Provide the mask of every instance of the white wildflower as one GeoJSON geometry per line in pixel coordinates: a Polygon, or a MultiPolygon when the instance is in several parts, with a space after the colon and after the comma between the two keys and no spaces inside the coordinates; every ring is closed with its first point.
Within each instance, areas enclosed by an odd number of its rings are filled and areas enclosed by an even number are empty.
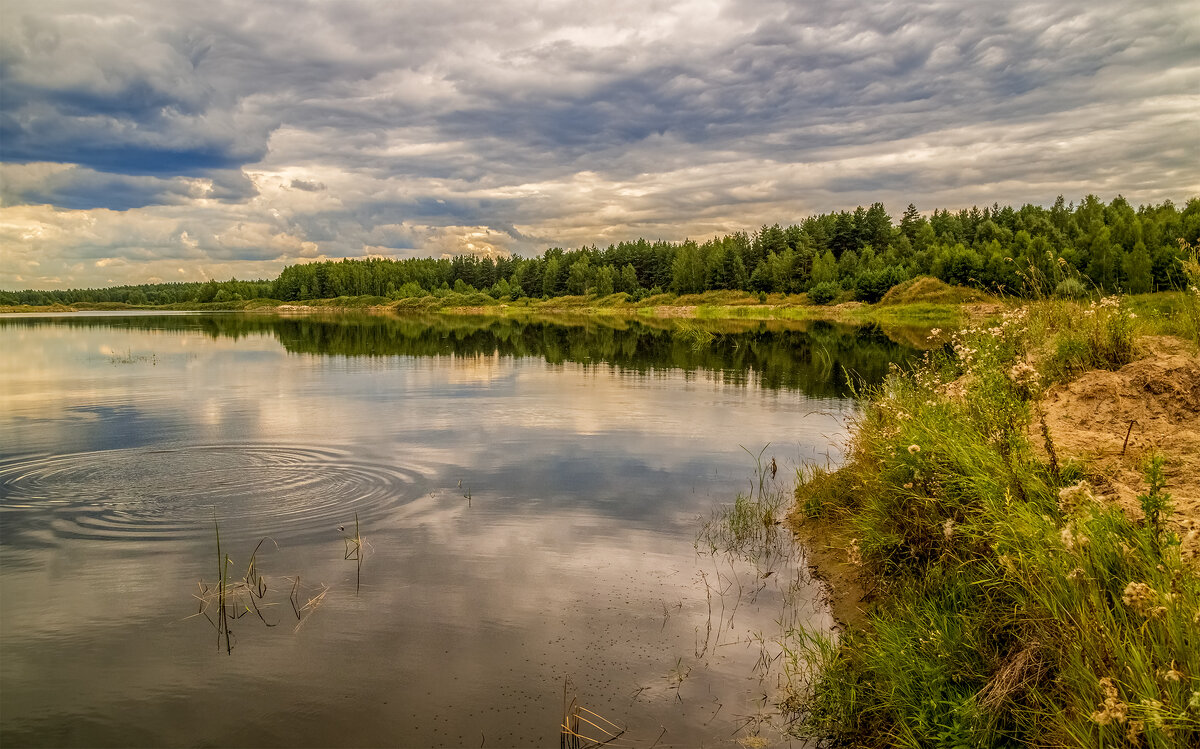
{"type": "Polygon", "coordinates": [[[1091,719],[1099,725],[1108,725],[1112,723],[1124,723],[1128,718],[1128,706],[1119,699],[1119,693],[1111,677],[1104,677],[1098,680],[1105,696],[1100,710],[1093,712],[1091,719]]]}

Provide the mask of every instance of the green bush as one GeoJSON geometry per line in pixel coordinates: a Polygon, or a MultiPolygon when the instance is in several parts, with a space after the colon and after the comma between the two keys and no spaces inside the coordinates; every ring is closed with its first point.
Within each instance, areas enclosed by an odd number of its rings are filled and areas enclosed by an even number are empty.
{"type": "Polygon", "coordinates": [[[875,270],[868,270],[860,272],[854,279],[855,299],[869,303],[879,302],[891,288],[906,279],[904,273],[901,269],[892,267],[875,270]]]}
{"type": "Polygon", "coordinates": [[[809,302],[818,305],[826,305],[836,299],[841,292],[841,288],[837,283],[831,282],[824,282],[816,285],[809,289],[807,293],[809,302]]]}
{"type": "Polygon", "coordinates": [[[1088,297],[1088,292],[1082,283],[1076,278],[1073,277],[1062,280],[1056,287],[1054,292],[1055,296],[1061,299],[1082,299],[1088,297]]]}

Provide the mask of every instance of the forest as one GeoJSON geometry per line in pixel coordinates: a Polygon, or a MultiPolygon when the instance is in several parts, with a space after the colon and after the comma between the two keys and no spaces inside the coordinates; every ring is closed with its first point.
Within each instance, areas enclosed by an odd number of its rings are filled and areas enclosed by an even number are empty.
{"type": "Polygon", "coordinates": [[[287,266],[274,280],[143,284],[94,289],[0,291],[0,305],[32,305],[119,302],[137,306],[238,301],[260,298],[291,302],[367,295],[395,299],[481,292],[499,300],[534,297],[627,295],[633,301],[664,292],[682,294],[721,290],[808,295],[810,303],[826,304],[835,300],[877,301],[894,285],[921,274],[1003,295],[1080,298],[1094,291],[1138,293],[1182,288],[1186,280],[1181,266],[1188,248],[1200,243],[1200,198],[1189,199],[1182,210],[1169,201],[1135,208],[1120,195],[1107,204],[1091,194],[1075,205],[1059,197],[1050,208],[1031,205],[932,211],[927,217],[910,203],[897,222],[878,201],[867,208],[816,215],[789,226],[764,226],[754,233],[739,232],[701,242],[627,241],[601,248],[549,249],[538,257],[482,258],[470,255],[396,260],[375,258],[317,262],[287,266]]]}

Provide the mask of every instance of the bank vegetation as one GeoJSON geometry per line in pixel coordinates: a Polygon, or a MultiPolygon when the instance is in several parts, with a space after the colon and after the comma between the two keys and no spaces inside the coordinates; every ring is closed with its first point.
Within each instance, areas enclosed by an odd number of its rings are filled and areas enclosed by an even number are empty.
{"type": "Polygon", "coordinates": [[[800,734],[820,736],[833,745],[931,747],[1200,746],[1200,427],[1200,267],[1193,254],[1183,263],[1193,285],[1169,310],[1152,301],[1105,296],[1086,301],[1034,300],[956,332],[933,330],[930,351],[912,367],[896,367],[880,387],[861,392],[845,464],[804,469],[790,521],[815,549],[814,557],[829,575],[844,631],[835,636],[792,631],[786,641],[791,687],[782,700],[800,734]]]}

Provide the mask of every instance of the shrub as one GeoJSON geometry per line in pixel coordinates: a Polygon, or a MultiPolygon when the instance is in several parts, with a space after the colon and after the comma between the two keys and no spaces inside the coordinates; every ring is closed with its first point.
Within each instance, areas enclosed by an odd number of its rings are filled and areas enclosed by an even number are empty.
{"type": "Polygon", "coordinates": [[[1075,277],[1065,279],[1059,283],[1055,289],[1055,296],[1062,299],[1082,299],[1088,296],[1088,292],[1082,283],[1075,277]]]}
{"type": "Polygon", "coordinates": [[[875,270],[868,270],[860,272],[854,280],[855,298],[864,302],[873,303],[880,301],[891,288],[905,279],[903,271],[898,268],[891,267],[875,270]]]}
{"type": "Polygon", "coordinates": [[[814,304],[821,305],[826,305],[833,301],[841,292],[841,288],[837,283],[831,282],[824,282],[816,285],[809,289],[807,293],[809,301],[814,304]]]}

